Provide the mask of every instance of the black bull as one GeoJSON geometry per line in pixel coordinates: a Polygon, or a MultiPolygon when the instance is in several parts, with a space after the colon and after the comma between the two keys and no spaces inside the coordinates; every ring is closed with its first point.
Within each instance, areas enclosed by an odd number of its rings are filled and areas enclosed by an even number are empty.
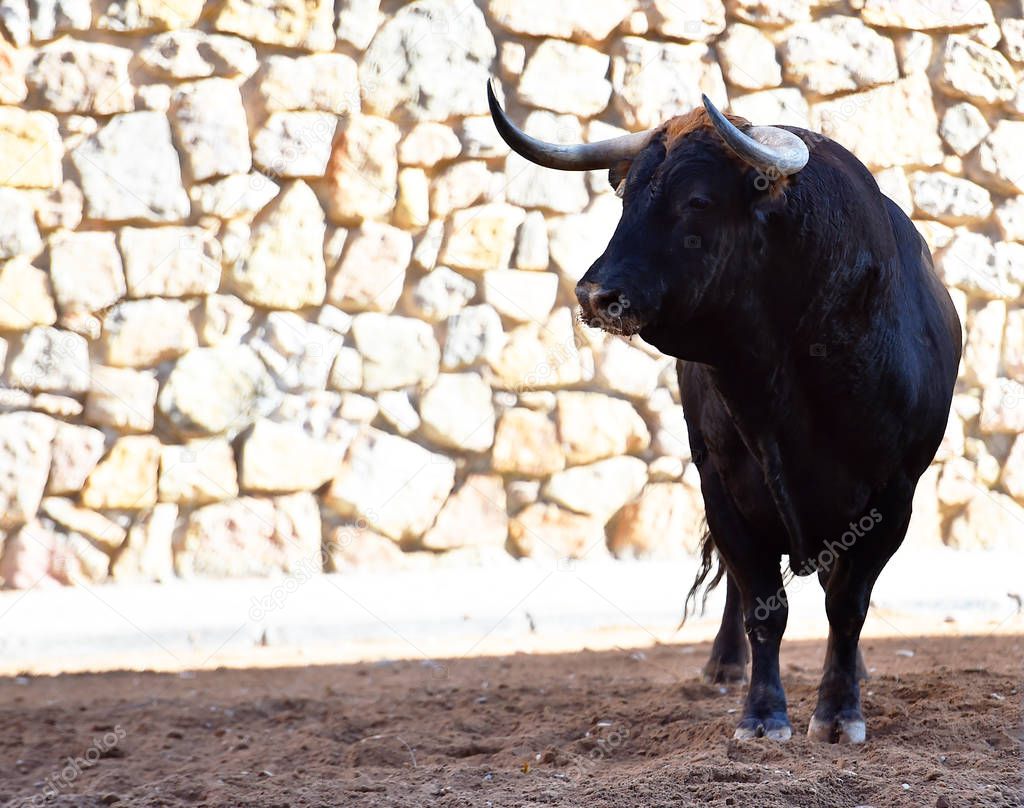
{"type": "Polygon", "coordinates": [[[699,470],[708,526],[703,569],[691,597],[707,575],[716,552],[728,577],[725,613],[705,673],[714,681],[742,680],[751,665],[750,685],[736,737],[789,738],[791,731],[777,657],[788,614],[780,562],[785,554],[795,574],[816,574],[823,588],[830,629],[825,666],[808,735],[825,741],[862,742],[866,736],[859,691],[858,643],[874,582],[907,533],[915,485],[933,458],[944,433],[961,351],[961,330],[952,302],[933,270],[928,248],[906,215],[882,193],[864,165],[835,141],[796,127],[751,128],[740,118],[725,119],[710,104],[641,135],[577,147],[546,145],[515,130],[490,92],[494,122],[513,150],[554,169],[606,169],[624,202],[621,219],[607,247],[576,286],[584,321],[614,333],[639,336],[676,360],[693,461],[699,470]],[[785,171],[773,171],[763,151],[780,139],[804,157],[779,156],[785,171]]]}

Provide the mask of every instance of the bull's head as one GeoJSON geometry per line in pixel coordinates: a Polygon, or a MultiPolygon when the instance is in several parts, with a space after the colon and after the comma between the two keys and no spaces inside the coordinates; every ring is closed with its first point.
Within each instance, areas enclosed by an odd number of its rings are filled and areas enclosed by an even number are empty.
{"type": "Polygon", "coordinates": [[[499,133],[514,151],[536,164],[560,170],[609,169],[609,180],[623,201],[623,214],[608,246],[575,287],[584,322],[621,335],[639,334],[668,353],[681,354],[667,332],[678,335],[683,324],[728,315],[727,299],[750,282],[750,262],[765,250],[763,228],[784,203],[786,178],[802,169],[810,158],[806,144],[794,133],[774,126],[751,127],[743,119],[722,115],[705,96],[704,107],[651,130],[591,144],[561,145],[542,142],[520,131],[510,122],[489,85],[488,92],[491,113],[499,133]]]}

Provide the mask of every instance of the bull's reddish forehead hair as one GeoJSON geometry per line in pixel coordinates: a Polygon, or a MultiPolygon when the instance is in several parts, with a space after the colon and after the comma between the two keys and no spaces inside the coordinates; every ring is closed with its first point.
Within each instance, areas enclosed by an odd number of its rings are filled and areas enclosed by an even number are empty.
{"type": "MultiPolygon", "coordinates": [[[[701,106],[673,118],[662,125],[662,129],[664,133],[666,150],[671,150],[688,135],[695,131],[703,129],[715,130],[705,107],[701,106]]],[[[741,129],[746,129],[750,123],[744,118],[729,114],[725,114],[728,120],[741,129]]]]}

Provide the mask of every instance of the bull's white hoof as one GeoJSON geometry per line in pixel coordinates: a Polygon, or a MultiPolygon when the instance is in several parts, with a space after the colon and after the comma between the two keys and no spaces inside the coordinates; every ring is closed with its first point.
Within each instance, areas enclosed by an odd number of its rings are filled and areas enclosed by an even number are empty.
{"type": "Polygon", "coordinates": [[[865,743],[866,739],[866,722],[862,720],[839,720],[839,742],[853,745],[865,743]]]}
{"type": "Polygon", "coordinates": [[[828,722],[822,721],[813,716],[810,720],[807,732],[808,738],[825,743],[831,743],[834,726],[834,722],[828,722]]]}
{"type": "Polygon", "coordinates": [[[784,726],[779,728],[768,730],[764,736],[771,740],[782,741],[788,741],[792,736],[792,728],[789,726],[784,726]]]}
{"type": "Polygon", "coordinates": [[[866,739],[866,722],[861,719],[837,719],[832,722],[823,721],[812,716],[808,728],[807,734],[809,738],[825,743],[833,743],[837,742],[854,745],[864,743],[866,739]]]}

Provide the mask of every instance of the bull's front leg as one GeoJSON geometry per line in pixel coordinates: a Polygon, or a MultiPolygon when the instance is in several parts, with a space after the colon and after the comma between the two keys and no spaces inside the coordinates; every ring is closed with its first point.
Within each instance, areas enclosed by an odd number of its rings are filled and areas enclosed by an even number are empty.
{"type": "Polygon", "coordinates": [[[774,563],[750,560],[737,578],[741,590],[745,629],[749,641],[752,659],[751,676],[742,719],[737,726],[734,737],[740,740],[761,737],[777,740],[787,740],[792,736],[792,729],[788,718],[786,699],[780,673],[779,650],[788,619],[788,604],[785,596],[778,558],[774,563]]]}
{"type": "Polygon", "coordinates": [[[861,630],[868,611],[872,589],[883,567],[902,540],[909,523],[910,504],[909,497],[906,502],[887,509],[875,509],[870,512],[878,517],[875,526],[854,541],[850,547],[837,549],[825,584],[825,604],[830,627],[825,663],[816,706],[808,727],[808,737],[825,742],[862,743],[866,738],[866,723],[862,712],[859,682],[860,670],[863,666],[858,647],[861,630]]]}
{"type": "Polygon", "coordinates": [[[742,717],[735,731],[736,739],[763,737],[775,740],[787,740],[793,732],[787,714],[786,699],[780,676],[779,649],[788,618],[788,609],[780,568],[780,557],[763,552],[763,546],[738,511],[716,470],[709,464],[704,464],[700,471],[708,525],[720,557],[725,562],[729,578],[739,592],[745,633],[749,642],[751,658],[751,677],[742,717]]]}

